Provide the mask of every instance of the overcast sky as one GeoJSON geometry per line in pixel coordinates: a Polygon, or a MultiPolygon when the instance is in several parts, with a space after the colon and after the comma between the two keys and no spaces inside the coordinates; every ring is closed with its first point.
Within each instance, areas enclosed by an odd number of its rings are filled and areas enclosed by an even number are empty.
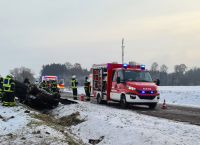
{"type": "Polygon", "coordinates": [[[200,66],[200,0],[0,0],[0,74],[5,75],[13,68],[24,66],[30,68],[38,75],[43,64],[56,63],[64,63],[68,61],[72,63],[79,62],[84,67],[90,68],[95,63],[103,63],[116,61],[121,63],[121,38],[125,37],[125,61],[127,62],[131,60],[145,64],[149,67],[155,60],[159,65],[166,64],[172,70],[174,65],[184,63],[189,67],[200,66]]]}

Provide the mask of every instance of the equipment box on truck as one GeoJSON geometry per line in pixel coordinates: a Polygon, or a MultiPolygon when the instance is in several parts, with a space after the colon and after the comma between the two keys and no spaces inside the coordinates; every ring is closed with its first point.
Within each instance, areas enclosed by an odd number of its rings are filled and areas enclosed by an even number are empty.
{"type": "Polygon", "coordinates": [[[148,105],[151,109],[155,108],[158,102],[160,97],[157,86],[152,80],[150,73],[146,70],[144,65],[135,65],[119,64],[107,63],[109,64],[93,65],[92,70],[92,85],[93,83],[92,88],[94,97],[96,98],[98,103],[114,101],[116,102],[120,102],[121,106],[124,108],[129,104],[148,105]]]}

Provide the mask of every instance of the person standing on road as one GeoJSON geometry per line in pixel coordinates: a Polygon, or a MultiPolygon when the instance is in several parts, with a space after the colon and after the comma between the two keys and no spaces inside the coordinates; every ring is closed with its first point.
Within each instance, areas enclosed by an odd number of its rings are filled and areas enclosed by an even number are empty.
{"type": "Polygon", "coordinates": [[[5,79],[4,80],[3,85],[5,96],[3,100],[3,106],[16,106],[15,97],[15,92],[14,94],[15,88],[15,83],[13,79],[13,76],[11,75],[7,75],[5,79]]]}
{"type": "Polygon", "coordinates": [[[75,75],[73,75],[72,78],[71,83],[71,87],[73,92],[73,96],[74,100],[77,100],[77,90],[78,82],[75,75]]]}
{"type": "Polygon", "coordinates": [[[3,77],[0,76],[0,100],[2,103],[3,99],[3,77]]]}
{"type": "Polygon", "coordinates": [[[30,82],[28,78],[25,78],[24,80],[24,84],[28,86],[30,85],[30,82]]]}
{"type": "Polygon", "coordinates": [[[58,93],[59,91],[58,87],[57,86],[57,81],[53,80],[52,79],[51,86],[51,91],[54,93],[58,93]]]}
{"type": "Polygon", "coordinates": [[[40,85],[40,89],[41,88],[45,90],[47,90],[48,86],[46,81],[44,79],[40,85]]]}
{"type": "Polygon", "coordinates": [[[84,87],[86,96],[87,97],[86,100],[89,101],[90,101],[90,82],[88,81],[88,77],[85,77],[84,87]]]}

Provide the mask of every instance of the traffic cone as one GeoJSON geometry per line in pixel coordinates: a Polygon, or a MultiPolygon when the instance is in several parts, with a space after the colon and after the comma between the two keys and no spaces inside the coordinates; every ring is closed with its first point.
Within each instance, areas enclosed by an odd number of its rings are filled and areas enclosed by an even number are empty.
{"type": "Polygon", "coordinates": [[[80,100],[83,101],[85,100],[85,96],[83,94],[80,96],[80,100]]]}
{"type": "Polygon", "coordinates": [[[163,106],[162,104],[162,109],[167,109],[167,107],[165,99],[164,98],[163,106]]]}

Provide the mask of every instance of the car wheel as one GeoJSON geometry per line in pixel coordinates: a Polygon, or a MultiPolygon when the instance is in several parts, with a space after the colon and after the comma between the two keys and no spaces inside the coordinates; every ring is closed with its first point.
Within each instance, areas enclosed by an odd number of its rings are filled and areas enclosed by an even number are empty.
{"type": "Polygon", "coordinates": [[[120,104],[121,108],[126,109],[127,108],[127,104],[125,96],[122,96],[120,102],[120,104]]]}
{"type": "Polygon", "coordinates": [[[149,109],[155,109],[157,105],[157,103],[151,103],[153,104],[149,104],[149,109]]]}
{"type": "Polygon", "coordinates": [[[99,93],[97,96],[97,102],[98,104],[102,104],[102,99],[99,93]]]}

